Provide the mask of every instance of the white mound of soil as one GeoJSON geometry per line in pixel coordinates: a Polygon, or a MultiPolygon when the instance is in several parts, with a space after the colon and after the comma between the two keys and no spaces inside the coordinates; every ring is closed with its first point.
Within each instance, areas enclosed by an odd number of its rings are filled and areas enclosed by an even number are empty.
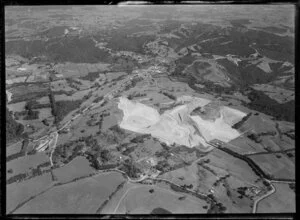
{"type": "Polygon", "coordinates": [[[190,113],[194,108],[208,104],[211,100],[189,98],[185,97],[177,100],[186,102],[190,101],[189,103],[174,107],[174,109],[165,111],[161,116],[156,109],[140,103],[129,100],[127,98],[121,97],[118,105],[119,109],[123,110],[124,115],[120,125],[121,128],[140,133],[149,134],[159,139],[169,145],[175,143],[180,145],[184,145],[188,147],[201,146],[210,146],[206,143],[214,139],[218,139],[222,141],[227,142],[239,136],[239,132],[236,130],[231,128],[231,126],[243,118],[246,114],[237,110],[222,106],[220,109],[220,117],[213,121],[203,119],[199,116],[190,116],[190,113]]]}
{"type": "Polygon", "coordinates": [[[157,123],[160,119],[160,115],[157,110],[141,103],[131,101],[126,98],[121,97],[118,106],[118,108],[123,110],[123,115],[124,113],[123,119],[120,125],[121,128],[141,133],[145,133],[144,129],[157,123]]]}
{"type": "Polygon", "coordinates": [[[7,100],[8,104],[12,99],[12,95],[14,95],[10,92],[6,90],[7,100]]]}
{"type": "Polygon", "coordinates": [[[233,139],[237,138],[240,135],[238,131],[232,128],[231,127],[231,126],[226,123],[223,117],[223,115],[221,115],[221,117],[216,119],[215,121],[205,120],[198,116],[191,116],[191,117],[196,123],[203,136],[207,142],[212,141],[210,140],[216,139],[220,140],[224,142],[228,142],[233,139]]]}
{"type": "Polygon", "coordinates": [[[247,114],[238,110],[224,106],[222,106],[221,109],[221,115],[223,115],[223,119],[225,123],[231,126],[235,124],[241,120],[241,119],[247,115],[247,114]]]}

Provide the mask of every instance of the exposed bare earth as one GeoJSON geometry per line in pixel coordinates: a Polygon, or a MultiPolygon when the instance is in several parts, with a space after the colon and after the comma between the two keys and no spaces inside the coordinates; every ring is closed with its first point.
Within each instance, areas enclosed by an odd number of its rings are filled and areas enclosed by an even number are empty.
{"type": "Polygon", "coordinates": [[[162,115],[159,115],[158,111],[155,109],[140,103],[133,102],[123,97],[120,100],[118,107],[123,110],[124,115],[123,120],[120,124],[120,127],[129,130],[140,133],[148,133],[170,145],[174,143],[190,147],[199,146],[197,145],[204,146],[204,150],[208,146],[207,142],[217,138],[218,139],[227,142],[239,136],[239,132],[231,128],[231,126],[245,116],[246,114],[237,110],[226,107],[222,107],[220,111],[221,116],[214,121],[202,119],[200,116],[189,116],[190,112],[195,108],[204,106],[211,101],[207,99],[197,98],[191,98],[183,97],[178,100],[190,99],[189,103],[175,107],[174,109],[165,111],[162,115]]]}

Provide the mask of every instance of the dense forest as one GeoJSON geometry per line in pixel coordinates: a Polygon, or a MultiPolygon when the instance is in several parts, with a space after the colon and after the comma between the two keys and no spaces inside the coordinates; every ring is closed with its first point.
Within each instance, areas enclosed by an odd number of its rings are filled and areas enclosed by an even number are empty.
{"type": "Polygon", "coordinates": [[[295,102],[294,100],[281,104],[272,99],[265,94],[261,91],[253,90],[252,89],[248,95],[248,99],[252,101],[249,103],[245,103],[243,104],[247,107],[274,117],[277,120],[281,120],[291,122],[295,122],[295,102]]]}
{"type": "Polygon", "coordinates": [[[55,124],[59,123],[68,113],[80,107],[80,105],[82,102],[82,100],[69,100],[55,101],[55,96],[54,96],[52,91],[50,90],[49,94],[48,94],[50,102],[51,110],[52,114],[55,118],[55,124]]]}

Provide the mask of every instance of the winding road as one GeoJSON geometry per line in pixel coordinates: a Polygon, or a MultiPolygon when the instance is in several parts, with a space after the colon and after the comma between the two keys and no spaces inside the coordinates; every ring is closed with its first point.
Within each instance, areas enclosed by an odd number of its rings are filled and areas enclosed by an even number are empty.
{"type": "Polygon", "coordinates": [[[254,201],[252,213],[256,213],[257,209],[258,203],[262,200],[276,192],[276,188],[270,183],[270,181],[267,181],[271,184],[270,185],[272,188],[273,189],[261,197],[254,201]]]}

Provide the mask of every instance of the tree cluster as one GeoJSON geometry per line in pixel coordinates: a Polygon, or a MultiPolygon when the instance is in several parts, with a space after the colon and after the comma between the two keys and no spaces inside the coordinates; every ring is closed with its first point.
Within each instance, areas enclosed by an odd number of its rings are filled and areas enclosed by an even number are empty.
{"type": "Polygon", "coordinates": [[[35,100],[31,100],[27,102],[26,102],[25,106],[25,110],[30,110],[43,108],[47,108],[51,107],[51,105],[47,103],[45,104],[41,104],[39,103],[35,100]]]}
{"type": "Polygon", "coordinates": [[[8,142],[16,138],[21,136],[21,135],[24,130],[24,126],[22,124],[18,123],[13,119],[11,111],[10,113],[7,107],[6,108],[6,139],[8,142]]]}
{"type": "Polygon", "coordinates": [[[245,116],[238,122],[231,126],[233,127],[231,128],[238,129],[243,125],[246,120],[248,120],[248,118],[253,114],[251,112],[249,113],[245,116]]]}
{"type": "Polygon", "coordinates": [[[173,95],[169,93],[160,91],[160,93],[161,93],[169,98],[173,100],[176,100],[177,99],[176,96],[173,95]]]}
{"type": "Polygon", "coordinates": [[[149,134],[143,134],[145,135],[141,135],[134,138],[129,141],[132,143],[142,143],[145,141],[143,140],[152,136],[149,134]]]}
{"type": "Polygon", "coordinates": [[[212,213],[223,213],[225,212],[227,208],[221,203],[217,203],[213,204],[210,208],[207,213],[211,214],[212,213]]]}
{"type": "Polygon", "coordinates": [[[277,120],[282,120],[292,122],[296,121],[295,120],[295,101],[293,100],[282,104],[277,102],[269,97],[261,91],[257,91],[253,89],[248,95],[248,99],[250,99],[251,103],[246,104],[246,106],[255,110],[272,116],[277,120]]]}
{"type": "Polygon", "coordinates": [[[26,179],[27,175],[28,174],[22,173],[17,175],[16,175],[10,178],[6,181],[6,184],[10,184],[15,182],[19,182],[25,179],[26,179]]]}
{"type": "Polygon", "coordinates": [[[261,137],[258,135],[254,133],[250,133],[252,134],[247,135],[248,138],[252,140],[256,143],[261,143],[262,141],[261,137]]]}
{"type": "Polygon", "coordinates": [[[129,160],[127,160],[121,165],[120,170],[124,171],[130,178],[138,178],[140,173],[141,173],[141,170],[137,167],[136,166],[133,162],[134,161],[127,159],[129,160]]]}
{"type": "Polygon", "coordinates": [[[144,97],[148,95],[144,93],[136,93],[128,95],[127,99],[128,98],[130,100],[131,100],[135,97],[144,97]]]}
{"type": "Polygon", "coordinates": [[[155,170],[156,169],[163,172],[168,171],[169,168],[170,170],[170,166],[169,163],[165,160],[160,160],[162,161],[158,161],[157,165],[155,166],[155,170]]]}
{"type": "Polygon", "coordinates": [[[97,103],[103,100],[103,96],[98,96],[100,97],[96,97],[93,101],[93,103],[97,103]]]}
{"type": "Polygon", "coordinates": [[[163,149],[163,150],[155,152],[155,156],[157,157],[161,157],[165,159],[167,159],[171,156],[169,151],[163,149]]]}

